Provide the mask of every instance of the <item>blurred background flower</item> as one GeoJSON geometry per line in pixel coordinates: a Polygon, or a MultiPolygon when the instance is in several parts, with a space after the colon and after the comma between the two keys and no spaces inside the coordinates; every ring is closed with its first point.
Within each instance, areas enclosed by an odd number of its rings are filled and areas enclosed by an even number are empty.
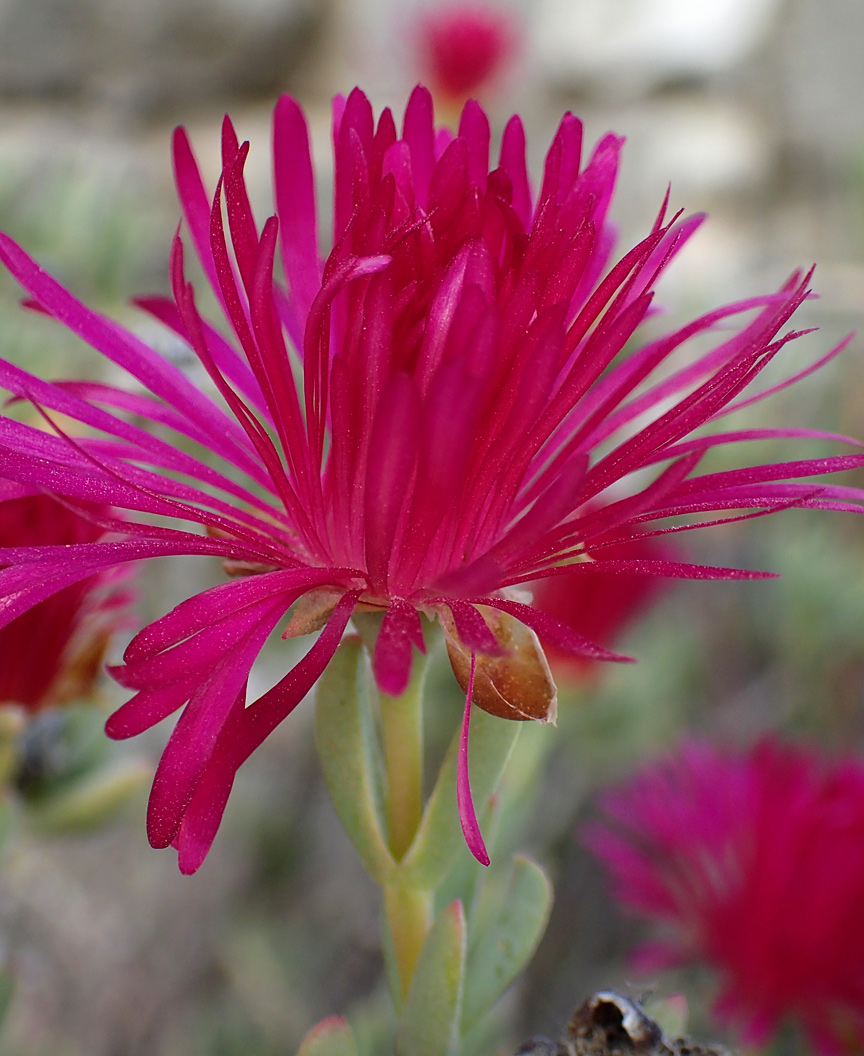
{"type": "Polygon", "coordinates": [[[500,79],[519,50],[519,27],[513,14],[500,5],[474,3],[432,7],[418,14],[416,28],[416,44],[419,54],[419,76],[439,98],[440,103],[460,106],[470,97],[482,99],[496,80],[500,79]]]}
{"type": "Polygon", "coordinates": [[[824,1056],[861,1051],[864,1040],[864,801],[864,762],[848,757],[829,762],[813,751],[767,739],[748,751],[723,751],[706,742],[686,742],[676,753],[644,769],[620,789],[605,793],[600,802],[606,819],[585,830],[586,843],[601,857],[612,879],[614,892],[629,912],[651,922],[659,934],[637,951],[633,960],[644,973],[681,962],[707,963],[719,976],[718,1015],[734,1024],[742,1043],[764,1046],[790,1021],[802,1028],[814,1050],[824,1056]]]}
{"type": "MultiPolygon", "coordinates": [[[[128,571],[123,575],[100,573],[47,598],[0,630],[0,703],[17,704],[33,714],[46,707],[90,698],[102,673],[102,662],[112,633],[130,622],[124,608],[132,599],[126,585],[128,571]]],[[[51,496],[37,493],[0,500],[0,546],[67,545],[96,541],[105,534],[103,527],[51,496]]],[[[18,486],[5,484],[5,491],[22,491],[18,486]]],[[[107,510],[93,507],[96,519],[107,510]]]]}

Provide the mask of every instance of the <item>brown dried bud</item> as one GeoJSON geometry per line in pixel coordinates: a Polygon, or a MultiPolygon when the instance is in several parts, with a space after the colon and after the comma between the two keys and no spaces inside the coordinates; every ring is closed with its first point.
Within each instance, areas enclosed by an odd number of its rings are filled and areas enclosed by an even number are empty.
{"type": "MultiPolygon", "coordinates": [[[[555,722],[557,711],[557,693],[543,650],[535,633],[508,613],[486,607],[476,606],[482,613],[504,655],[492,656],[477,652],[473,703],[488,713],[504,719],[555,722]]],[[[449,659],[456,678],[463,690],[467,690],[471,653],[458,638],[453,621],[442,610],[441,617],[449,659]]]]}
{"type": "Polygon", "coordinates": [[[684,1037],[669,1039],[665,1037],[659,1024],[649,1017],[636,1000],[611,991],[603,991],[594,994],[577,1009],[570,1022],[566,1037],[557,1043],[541,1037],[532,1039],[517,1050],[516,1056],[731,1056],[724,1047],[697,1044],[684,1037]]]}

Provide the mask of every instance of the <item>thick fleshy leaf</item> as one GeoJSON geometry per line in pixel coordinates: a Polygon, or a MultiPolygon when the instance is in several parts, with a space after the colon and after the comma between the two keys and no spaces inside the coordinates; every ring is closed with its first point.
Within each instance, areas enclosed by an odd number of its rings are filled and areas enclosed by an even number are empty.
{"type": "Polygon", "coordinates": [[[358,1056],[357,1046],[351,1028],[342,1016],[332,1016],[320,1022],[308,1032],[301,1043],[297,1056],[358,1056]]]}
{"type": "Polygon", "coordinates": [[[463,908],[460,902],[453,902],[440,911],[425,942],[397,1025],[396,1050],[400,1056],[456,1056],[458,1048],[466,948],[466,928],[463,908]]]}
{"type": "Polygon", "coordinates": [[[377,760],[373,745],[374,732],[364,680],[362,643],[355,636],[344,639],[320,679],[316,692],[315,733],[317,749],[332,801],[345,830],[372,876],[382,885],[396,866],[387,847],[377,793],[379,779],[376,775],[377,760]]]}
{"type": "Polygon", "coordinates": [[[553,893],[550,881],[543,869],[529,858],[517,855],[497,916],[489,922],[476,940],[473,936],[468,955],[462,1018],[462,1032],[466,1034],[492,1006],[529,962],[545,930],[551,909],[553,893]]]}

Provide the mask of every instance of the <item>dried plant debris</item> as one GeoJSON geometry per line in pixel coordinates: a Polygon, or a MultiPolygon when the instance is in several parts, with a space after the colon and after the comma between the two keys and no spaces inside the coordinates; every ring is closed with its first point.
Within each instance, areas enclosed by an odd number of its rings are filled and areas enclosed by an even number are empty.
{"type": "Polygon", "coordinates": [[[568,1025],[566,1036],[559,1041],[536,1037],[523,1044],[517,1051],[516,1056],[731,1056],[728,1050],[720,1046],[697,1044],[686,1037],[666,1038],[659,1024],[649,1017],[636,1000],[611,991],[602,991],[596,993],[577,1009],[568,1025]]]}

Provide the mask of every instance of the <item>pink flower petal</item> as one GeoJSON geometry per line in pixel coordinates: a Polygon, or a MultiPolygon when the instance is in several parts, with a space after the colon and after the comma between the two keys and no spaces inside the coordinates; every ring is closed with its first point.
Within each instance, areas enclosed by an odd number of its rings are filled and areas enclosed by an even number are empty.
{"type": "Polygon", "coordinates": [[[401,599],[392,599],[383,619],[376,642],[373,657],[373,671],[380,690],[392,696],[400,696],[408,686],[412,661],[412,646],[416,646],[421,653],[425,653],[425,647],[419,615],[414,607],[401,599]]]}
{"type": "Polygon", "coordinates": [[[488,866],[491,860],[486,849],[477,819],[470,787],[468,751],[469,732],[476,659],[472,651],[471,663],[458,755],[457,780],[457,802],[461,826],[466,843],[472,854],[481,865],[488,866]]]}
{"type": "Polygon", "coordinates": [[[179,869],[185,874],[192,874],[200,867],[215,837],[237,769],[269,734],[302,700],[320,676],[335,652],[360,592],[350,592],[341,599],[327,625],[310,651],[275,687],[245,709],[236,707],[218,739],[209,762],[185,810],[178,834],[179,869]]]}

